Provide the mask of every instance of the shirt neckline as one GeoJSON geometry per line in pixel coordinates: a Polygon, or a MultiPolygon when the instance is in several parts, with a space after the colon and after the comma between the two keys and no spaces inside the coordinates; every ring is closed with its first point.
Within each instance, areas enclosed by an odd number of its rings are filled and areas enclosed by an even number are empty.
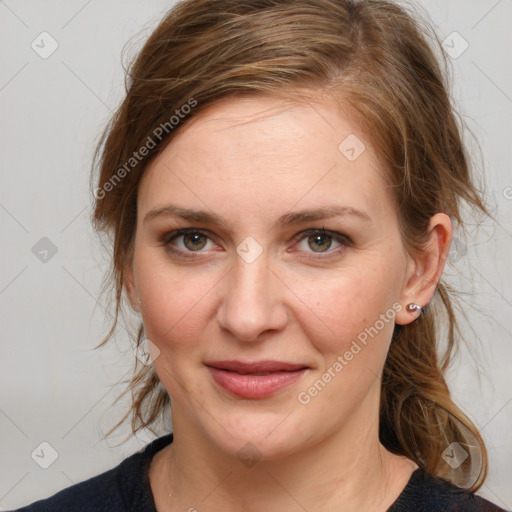
{"type": "MultiPolygon", "coordinates": [[[[149,467],[154,456],[161,450],[173,442],[173,432],[157,438],[156,438],[136,454],[140,455],[143,461],[140,478],[143,483],[141,496],[139,497],[140,503],[140,510],[144,512],[157,512],[156,505],[150,483],[149,478],[149,467]]],[[[407,483],[395,500],[387,510],[387,512],[399,511],[402,504],[407,502],[408,496],[412,494],[419,483],[427,478],[427,475],[423,469],[419,467],[412,472],[412,473],[407,483]]]]}

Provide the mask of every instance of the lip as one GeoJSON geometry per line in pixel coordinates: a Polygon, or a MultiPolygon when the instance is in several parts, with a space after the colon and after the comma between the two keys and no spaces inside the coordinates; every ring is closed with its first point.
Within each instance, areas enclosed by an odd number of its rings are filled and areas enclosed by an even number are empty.
{"type": "Polygon", "coordinates": [[[265,398],[274,395],[299,380],[308,369],[305,365],[278,361],[264,361],[246,362],[231,360],[233,361],[210,361],[205,363],[216,384],[229,393],[235,396],[245,398],[265,398]],[[265,376],[260,373],[267,373],[265,376]]]}

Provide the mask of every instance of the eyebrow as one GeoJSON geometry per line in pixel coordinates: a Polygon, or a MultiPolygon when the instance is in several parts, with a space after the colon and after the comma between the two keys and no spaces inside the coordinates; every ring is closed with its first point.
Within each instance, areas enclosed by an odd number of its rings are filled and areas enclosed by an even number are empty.
{"type": "MultiPolygon", "coordinates": [[[[332,205],[318,208],[289,212],[280,217],[275,224],[281,227],[300,224],[308,222],[341,216],[353,216],[358,218],[367,222],[371,222],[371,218],[366,212],[347,206],[332,205]]],[[[228,227],[228,222],[220,216],[212,212],[184,208],[177,205],[170,204],[163,207],[157,208],[150,211],[144,216],[143,225],[151,220],[158,217],[163,217],[180,218],[185,220],[209,224],[213,226],[228,227]]]]}

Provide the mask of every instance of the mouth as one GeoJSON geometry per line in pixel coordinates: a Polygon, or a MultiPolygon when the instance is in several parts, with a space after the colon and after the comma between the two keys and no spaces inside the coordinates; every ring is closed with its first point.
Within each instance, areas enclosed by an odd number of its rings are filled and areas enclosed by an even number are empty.
{"type": "Polygon", "coordinates": [[[305,365],[279,361],[262,361],[252,362],[230,361],[210,361],[205,363],[215,383],[223,390],[234,396],[244,398],[266,398],[274,395],[298,381],[306,372],[310,368],[305,365]]]}

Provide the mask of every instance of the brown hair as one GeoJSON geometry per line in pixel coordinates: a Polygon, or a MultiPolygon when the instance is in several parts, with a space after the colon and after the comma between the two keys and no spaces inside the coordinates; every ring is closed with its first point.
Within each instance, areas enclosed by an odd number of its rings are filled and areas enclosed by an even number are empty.
{"type": "MultiPolygon", "coordinates": [[[[392,2],[376,0],[184,0],[173,7],[155,29],[129,68],[126,86],[127,95],[106,128],[95,152],[93,167],[99,162],[99,177],[95,191],[95,208],[92,220],[96,230],[113,236],[113,262],[107,283],[114,284],[116,310],[112,327],[99,347],[112,338],[121,308],[125,264],[130,261],[136,226],[136,205],[138,184],[146,166],[184,124],[216,101],[246,94],[305,98],[300,90],[317,92],[353,114],[387,168],[389,184],[394,187],[403,242],[408,251],[421,251],[426,241],[429,218],[438,212],[444,212],[462,228],[462,202],[472,210],[488,213],[470,176],[466,151],[461,139],[461,124],[450,101],[445,58],[438,39],[425,21],[392,2]]],[[[409,457],[431,474],[450,479],[456,484],[475,490],[484,482],[488,466],[484,443],[476,427],[452,401],[444,375],[460,336],[449,287],[441,280],[431,302],[415,322],[396,326],[383,374],[380,413],[380,440],[389,451],[409,457]],[[441,455],[455,441],[469,452],[467,460],[453,472],[441,455]],[[442,358],[439,354],[441,343],[445,348],[442,358]]],[[[170,400],[152,366],[136,365],[125,392],[132,391],[132,406],[109,434],[131,414],[132,433],[156,423],[166,413],[170,400]]],[[[137,330],[137,347],[143,339],[143,324],[137,330]]]]}

